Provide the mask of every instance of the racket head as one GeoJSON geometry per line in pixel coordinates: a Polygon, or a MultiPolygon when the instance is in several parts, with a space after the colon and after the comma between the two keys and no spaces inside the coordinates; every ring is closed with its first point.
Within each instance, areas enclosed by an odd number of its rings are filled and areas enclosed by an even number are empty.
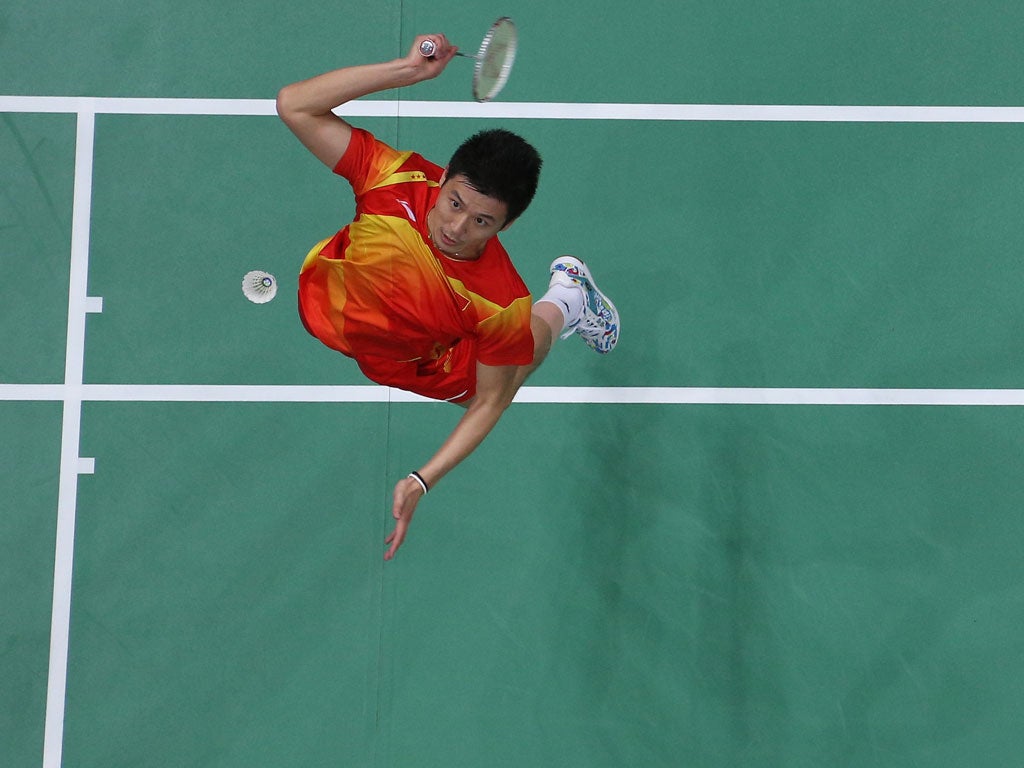
{"type": "Polygon", "coordinates": [[[502,89],[507,81],[516,56],[518,37],[517,28],[510,17],[502,17],[494,22],[483,39],[476,57],[473,85],[473,96],[479,102],[485,102],[494,98],[502,89]]]}

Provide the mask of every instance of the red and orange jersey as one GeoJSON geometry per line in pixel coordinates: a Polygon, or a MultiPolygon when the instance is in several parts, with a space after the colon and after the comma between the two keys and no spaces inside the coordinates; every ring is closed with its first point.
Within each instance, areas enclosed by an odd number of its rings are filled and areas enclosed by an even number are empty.
{"type": "MultiPolygon", "coordinates": [[[[334,171],[351,182],[357,200],[355,221],[311,251],[302,268],[299,294],[300,312],[307,329],[325,344],[359,360],[364,371],[373,378],[365,360],[430,363],[450,356],[450,350],[465,340],[475,349],[475,359],[486,365],[526,365],[533,359],[533,342],[530,326],[530,293],[497,238],[492,239],[478,259],[464,262],[446,257],[432,247],[425,219],[438,197],[441,168],[412,152],[398,152],[362,130],[355,128],[349,147],[334,171]]],[[[393,385],[417,391],[414,387],[388,380],[393,385]]]]}

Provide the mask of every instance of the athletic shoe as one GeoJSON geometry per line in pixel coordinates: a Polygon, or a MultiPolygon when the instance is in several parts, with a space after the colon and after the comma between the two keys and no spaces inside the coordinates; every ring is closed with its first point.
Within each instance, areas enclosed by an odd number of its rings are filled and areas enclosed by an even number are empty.
{"type": "Polygon", "coordinates": [[[597,288],[585,264],[579,260],[570,256],[564,256],[555,260],[551,265],[551,284],[580,287],[583,291],[585,299],[583,310],[578,318],[568,326],[562,334],[562,338],[566,338],[574,333],[580,335],[586,344],[599,353],[606,354],[614,348],[618,339],[620,323],[618,313],[610,299],[597,288]]]}

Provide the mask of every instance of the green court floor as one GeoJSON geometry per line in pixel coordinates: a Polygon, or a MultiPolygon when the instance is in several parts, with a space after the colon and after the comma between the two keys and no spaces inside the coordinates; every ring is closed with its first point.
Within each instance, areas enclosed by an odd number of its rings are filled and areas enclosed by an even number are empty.
{"type": "Polygon", "coordinates": [[[563,766],[994,768],[1019,764],[1024,750],[1024,559],[1024,361],[1020,352],[1024,234],[1020,7],[1006,2],[716,2],[613,4],[394,2],[356,5],[158,2],[136,7],[102,0],[81,8],[16,1],[0,13],[0,657],[0,764],[6,767],[563,766]],[[543,291],[551,258],[566,252],[586,257],[624,318],[620,347],[601,359],[573,338],[561,343],[484,445],[423,501],[397,560],[382,562],[393,483],[431,455],[461,415],[457,409],[371,390],[353,363],[307,336],[295,312],[296,273],[309,246],[343,226],[353,210],[348,187],[307,154],[272,112],[279,87],[329,68],[401,56],[417,33],[441,30],[468,49],[499,14],[513,16],[523,37],[518,63],[497,106],[530,103],[531,117],[494,117],[469,105],[470,63],[418,88],[372,97],[382,105],[352,122],[440,162],[474,129],[504,124],[532,140],[546,160],[534,206],[502,238],[533,292],[543,291]],[[635,105],[769,105],[787,109],[785,119],[642,119],[635,105]],[[280,295],[262,307],[245,302],[238,287],[250,268],[277,275],[280,295]],[[869,119],[871,108],[957,107],[951,118],[869,119]],[[386,103],[452,102],[450,117],[393,116],[386,103]],[[854,119],[808,119],[800,107],[863,107],[854,119]],[[943,390],[950,405],[906,405],[928,390],[943,390]],[[610,105],[626,119],[586,118],[593,105],[610,105]],[[834,404],[778,404],[826,391],[834,404]]]}

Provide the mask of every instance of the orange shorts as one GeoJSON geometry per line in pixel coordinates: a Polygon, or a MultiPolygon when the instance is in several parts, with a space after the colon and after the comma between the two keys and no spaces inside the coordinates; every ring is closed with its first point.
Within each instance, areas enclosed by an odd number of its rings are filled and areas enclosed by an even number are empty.
{"type": "Polygon", "coordinates": [[[473,398],[476,388],[476,365],[475,342],[463,339],[437,360],[400,362],[374,356],[353,356],[362,372],[375,383],[398,388],[435,400],[461,403],[473,398]]]}

